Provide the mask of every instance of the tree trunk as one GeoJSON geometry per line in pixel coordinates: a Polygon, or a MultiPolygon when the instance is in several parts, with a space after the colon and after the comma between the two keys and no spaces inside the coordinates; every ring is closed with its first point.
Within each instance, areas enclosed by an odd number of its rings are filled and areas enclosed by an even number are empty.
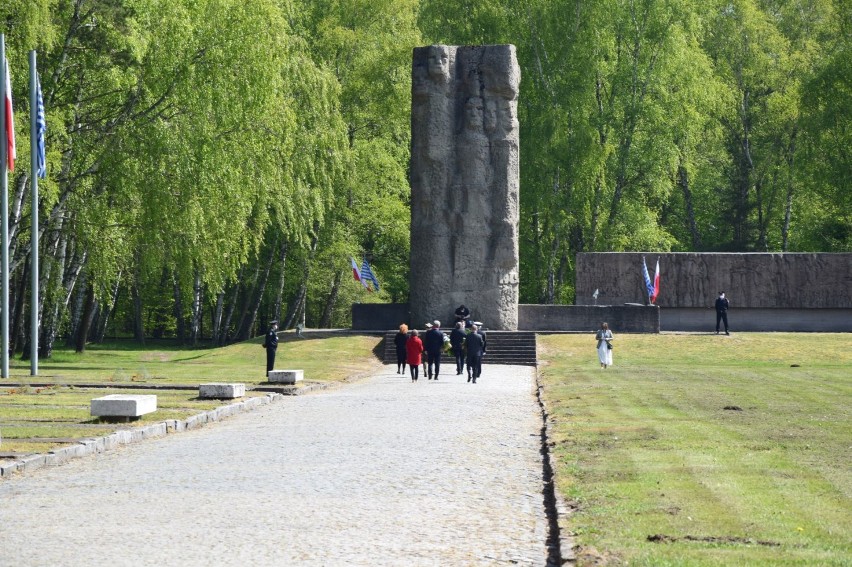
{"type": "Polygon", "coordinates": [[[283,298],[283,294],[285,285],[286,273],[285,269],[288,250],[288,242],[286,238],[284,238],[281,246],[279,258],[279,267],[280,273],[277,292],[273,308],[272,317],[273,320],[279,320],[281,316],[281,307],[283,298]]]}
{"type": "Polygon", "coordinates": [[[307,287],[310,273],[310,264],[314,256],[317,247],[318,239],[318,228],[315,228],[314,234],[311,240],[310,252],[304,261],[302,282],[295,298],[287,314],[285,324],[280,328],[285,329],[292,328],[295,324],[300,307],[306,302],[307,287]]]}
{"type": "Polygon", "coordinates": [[[789,244],[789,232],[791,220],[793,204],[794,187],[793,178],[795,151],[797,131],[795,129],[791,135],[791,140],[786,152],[787,172],[787,181],[785,207],[784,219],[781,231],[782,235],[782,252],[787,252],[789,244]]]}
{"type": "Polygon", "coordinates": [[[103,305],[101,311],[98,324],[95,341],[100,344],[104,341],[109,322],[110,317],[118,301],[120,292],[121,273],[120,271],[116,278],[110,303],[103,305]]]}
{"type": "Polygon", "coordinates": [[[85,302],[87,289],[86,275],[83,273],[81,285],[77,286],[77,292],[74,296],[73,302],[70,305],[71,315],[69,327],[69,331],[66,342],[66,347],[76,347],[79,343],[79,339],[77,335],[79,328],[85,302]]]}
{"type": "Polygon", "coordinates": [[[319,328],[330,328],[331,326],[333,315],[333,310],[339,296],[340,287],[345,270],[336,272],[330,295],[325,305],[319,324],[319,328]]]}
{"type": "Polygon", "coordinates": [[[247,327],[250,311],[253,303],[252,299],[254,291],[258,285],[262,266],[259,257],[252,280],[251,285],[245,286],[245,290],[239,322],[236,327],[234,337],[236,341],[247,339],[247,327]]]}
{"type": "Polygon", "coordinates": [[[67,287],[63,288],[63,279],[66,271],[67,249],[67,236],[61,232],[57,242],[56,259],[52,264],[50,279],[57,281],[57,285],[53,289],[57,292],[66,291],[64,299],[57,297],[57,293],[53,293],[50,302],[45,304],[48,309],[44,322],[40,344],[40,358],[47,359],[51,357],[55,339],[58,332],[60,309],[66,305],[70,296],[67,292],[67,287]]]}
{"type": "Polygon", "coordinates": [[[26,341],[21,339],[26,335],[23,326],[26,290],[29,280],[30,266],[29,257],[24,264],[24,268],[21,272],[19,281],[17,285],[12,284],[14,295],[12,298],[11,322],[9,352],[12,357],[17,351],[17,346],[26,341]]]}
{"type": "Polygon", "coordinates": [[[254,301],[249,310],[247,322],[239,340],[246,340],[252,336],[252,331],[254,330],[259,310],[269,278],[271,269],[277,249],[277,242],[271,247],[269,258],[267,262],[262,276],[260,276],[257,285],[254,295],[254,301]]]}
{"type": "Polygon", "coordinates": [[[687,219],[692,239],[692,250],[699,250],[701,247],[701,237],[696,222],[692,197],[689,180],[688,172],[682,162],[678,165],[677,178],[677,182],[683,192],[685,207],[687,215],[687,219]]]}
{"type": "Polygon", "coordinates": [[[220,291],[217,295],[216,302],[212,315],[212,329],[211,336],[213,345],[217,346],[221,344],[220,336],[224,305],[224,292],[220,291]]]}
{"type": "Polygon", "coordinates": [[[182,292],[179,280],[173,273],[173,297],[174,299],[173,312],[176,324],[176,332],[177,338],[180,343],[184,343],[186,336],[186,327],[182,299],[182,292]]]}
{"type": "Polygon", "coordinates": [[[144,346],[145,342],[142,299],[139,290],[138,273],[131,287],[131,291],[134,314],[134,339],[144,346]]]}
{"type": "Polygon", "coordinates": [[[91,284],[85,285],[86,290],[83,308],[77,331],[77,338],[75,350],[78,354],[84,352],[94,312],[95,298],[94,288],[91,284]]]}
{"type": "Polygon", "coordinates": [[[199,337],[203,312],[202,289],[202,285],[200,272],[196,269],[195,273],[193,291],[192,313],[191,324],[191,341],[193,346],[197,346],[199,337]]]}
{"type": "MultiPolygon", "coordinates": [[[[9,269],[10,273],[14,273],[17,269],[17,247],[19,240],[17,237],[19,230],[22,213],[22,206],[29,178],[28,174],[23,173],[17,177],[11,217],[9,224],[9,234],[8,238],[9,246],[8,256],[10,263],[9,269]]],[[[25,255],[21,254],[21,261],[26,261],[24,260],[25,255]]]]}
{"type": "Polygon", "coordinates": [[[239,296],[239,292],[242,285],[242,278],[244,271],[244,267],[240,266],[237,279],[234,286],[230,303],[229,301],[225,322],[221,330],[221,339],[220,344],[228,344],[230,337],[230,331],[232,318],[239,296]]]}

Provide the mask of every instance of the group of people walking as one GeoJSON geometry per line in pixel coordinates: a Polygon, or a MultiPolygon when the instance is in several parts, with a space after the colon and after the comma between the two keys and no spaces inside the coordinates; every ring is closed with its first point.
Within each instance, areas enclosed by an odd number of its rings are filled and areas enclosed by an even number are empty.
{"type": "Polygon", "coordinates": [[[404,374],[408,365],[412,382],[418,382],[420,366],[423,363],[423,370],[428,380],[439,380],[442,353],[449,347],[454,357],[456,366],[456,375],[462,375],[467,366],[468,382],[476,383],[481,374],[483,356],[486,351],[486,336],[480,325],[472,324],[466,328],[464,321],[458,321],[449,336],[441,331],[441,322],[437,320],[427,324],[422,340],[417,329],[409,330],[406,324],[401,324],[394,341],[397,355],[397,374],[404,374]]]}

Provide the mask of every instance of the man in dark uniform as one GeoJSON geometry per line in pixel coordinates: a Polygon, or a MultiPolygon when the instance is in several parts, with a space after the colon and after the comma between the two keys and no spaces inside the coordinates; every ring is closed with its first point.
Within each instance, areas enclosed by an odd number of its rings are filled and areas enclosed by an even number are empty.
{"type": "Polygon", "coordinates": [[[455,310],[455,314],[456,322],[460,322],[464,323],[465,328],[469,328],[471,323],[470,318],[470,311],[463,303],[455,310]]]}
{"type": "Polygon", "coordinates": [[[270,371],[274,369],[274,365],[278,341],[277,331],[278,327],[277,321],[271,321],[269,329],[265,336],[263,346],[266,350],[267,355],[266,376],[268,377],[270,371]]]}
{"type": "Polygon", "coordinates": [[[485,351],[485,339],[483,335],[478,332],[478,328],[476,324],[471,327],[471,331],[467,336],[465,341],[467,353],[468,377],[468,382],[476,383],[477,379],[481,374],[482,357],[485,351]]]}
{"type": "Polygon", "coordinates": [[[729,306],[729,302],[723,290],[719,295],[715,302],[715,307],[717,315],[716,320],[716,334],[719,334],[720,328],[720,321],[724,321],[725,334],[729,335],[727,312],[729,306]]]}
{"type": "Polygon", "coordinates": [[[434,365],[434,379],[437,381],[440,367],[441,355],[444,343],[444,336],[440,329],[440,321],[435,320],[431,329],[426,332],[423,339],[424,349],[427,353],[428,369],[428,380],[433,379],[433,363],[434,365]]]}
{"type": "Polygon", "coordinates": [[[463,373],[464,361],[464,343],[466,336],[464,330],[464,323],[459,320],[450,335],[450,343],[456,361],[457,375],[461,375],[463,373]]]}

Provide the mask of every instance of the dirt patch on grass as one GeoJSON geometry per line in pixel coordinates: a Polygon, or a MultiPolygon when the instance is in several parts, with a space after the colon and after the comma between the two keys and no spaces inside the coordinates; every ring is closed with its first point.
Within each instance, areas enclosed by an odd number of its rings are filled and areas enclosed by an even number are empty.
{"type": "Polygon", "coordinates": [[[590,566],[600,566],[617,564],[621,564],[620,559],[606,552],[602,552],[591,546],[584,546],[576,545],[573,550],[575,561],[577,565],[590,566]]]}
{"type": "Polygon", "coordinates": [[[756,545],[772,547],[780,547],[781,543],[777,542],[730,536],[724,536],[720,537],[714,536],[698,536],[688,535],[681,537],[670,536],[662,534],[648,535],[646,540],[653,543],[674,543],[686,541],[689,542],[712,543],[746,545],[756,545]]]}

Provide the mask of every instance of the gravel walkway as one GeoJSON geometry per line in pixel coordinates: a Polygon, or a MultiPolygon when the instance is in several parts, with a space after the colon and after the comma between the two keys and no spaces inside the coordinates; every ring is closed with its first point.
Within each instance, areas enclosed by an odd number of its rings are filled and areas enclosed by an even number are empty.
{"type": "Polygon", "coordinates": [[[542,498],[541,417],[534,396],[534,368],[487,365],[478,384],[467,384],[462,376],[442,376],[438,382],[422,379],[414,385],[387,365],[379,374],[349,386],[293,398],[200,429],[134,445],[0,482],[0,564],[21,566],[58,565],[324,565],[546,565],[547,520],[542,498]]]}

